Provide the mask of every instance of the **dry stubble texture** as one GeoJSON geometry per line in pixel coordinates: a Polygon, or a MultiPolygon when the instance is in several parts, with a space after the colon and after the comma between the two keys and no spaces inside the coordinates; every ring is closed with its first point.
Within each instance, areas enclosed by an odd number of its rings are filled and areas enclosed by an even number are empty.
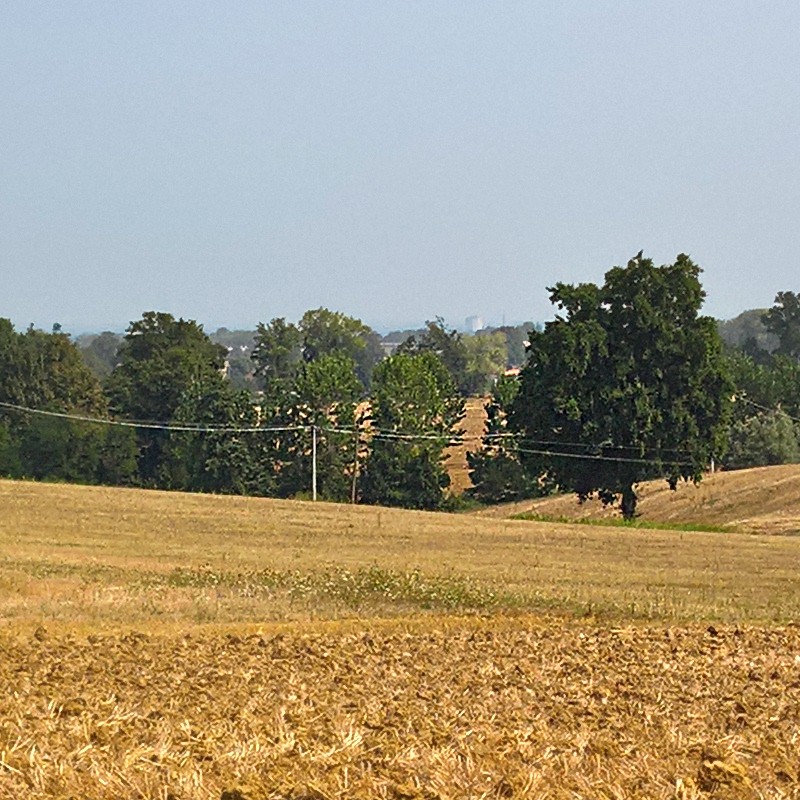
{"type": "Polygon", "coordinates": [[[799,796],[800,634],[797,628],[597,628],[585,623],[529,620],[460,621],[434,618],[406,628],[365,623],[363,631],[208,634],[150,637],[140,634],[79,637],[64,634],[0,639],[0,663],[5,690],[0,697],[0,798],[226,798],[232,800],[263,798],[658,798],[786,798],[799,796]]]}

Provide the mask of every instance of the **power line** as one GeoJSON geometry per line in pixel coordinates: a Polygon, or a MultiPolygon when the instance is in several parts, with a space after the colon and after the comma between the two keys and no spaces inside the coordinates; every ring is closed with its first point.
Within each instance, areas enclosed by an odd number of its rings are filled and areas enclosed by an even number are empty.
{"type": "Polygon", "coordinates": [[[788,418],[794,422],[800,423],[800,419],[789,414],[778,407],[774,408],[769,408],[749,399],[743,391],[741,394],[741,399],[746,403],[760,410],[770,412],[779,412],[783,414],[788,418]]]}
{"type": "Polygon", "coordinates": [[[529,454],[563,458],[568,458],[597,461],[628,463],[648,464],[662,466],[692,466],[691,462],[675,461],[666,461],[659,459],[633,458],[620,456],[605,456],[601,454],[597,454],[585,453],[586,454],[557,452],[550,450],[545,450],[518,448],[517,452],[529,454]]]}
{"type": "MultiPolygon", "coordinates": [[[[292,432],[321,430],[331,433],[354,434],[360,430],[372,439],[402,441],[437,441],[448,440],[446,447],[458,446],[468,440],[463,437],[453,437],[442,434],[410,433],[366,428],[318,426],[314,425],[296,426],[225,426],[194,423],[179,424],[108,419],[37,409],[10,403],[0,402],[0,407],[25,413],[82,422],[139,429],[149,429],[193,433],[253,433],[292,432]]],[[[596,461],[661,465],[690,466],[690,462],[666,461],[658,459],[635,458],[619,456],[606,456],[595,453],[558,452],[554,450],[517,447],[517,452],[535,455],[596,461]]],[[[591,446],[586,444],[554,442],[563,446],[591,446]]],[[[537,440],[522,438],[521,443],[537,443],[537,440]]],[[[485,437],[470,437],[469,441],[480,441],[485,437]]],[[[513,433],[499,435],[514,437],[513,433]]]]}
{"type": "Polygon", "coordinates": [[[160,422],[109,419],[31,408],[10,403],[0,402],[0,407],[30,414],[104,425],[141,429],[150,429],[183,432],[211,433],[215,432],[230,433],[250,433],[295,431],[308,430],[310,426],[234,426],[212,425],[197,423],[181,423],[177,424],[160,422]]]}

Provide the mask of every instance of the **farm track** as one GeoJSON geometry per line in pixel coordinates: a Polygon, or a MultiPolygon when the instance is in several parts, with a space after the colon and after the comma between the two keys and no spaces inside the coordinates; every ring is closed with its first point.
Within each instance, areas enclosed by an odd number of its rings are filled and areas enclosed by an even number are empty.
{"type": "Polygon", "coordinates": [[[591,623],[523,618],[490,620],[438,617],[411,624],[364,622],[360,630],[296,628],[274,631],[202,632],[152,637],[138,633],[81,637],[38,630],[34,635],[0,637],[0,666],[5,691],[0,699],[0,798],[201,799],[440,798],[794,798],[799,796],[800,636],[799,628],[597,627],[591,623]]]}

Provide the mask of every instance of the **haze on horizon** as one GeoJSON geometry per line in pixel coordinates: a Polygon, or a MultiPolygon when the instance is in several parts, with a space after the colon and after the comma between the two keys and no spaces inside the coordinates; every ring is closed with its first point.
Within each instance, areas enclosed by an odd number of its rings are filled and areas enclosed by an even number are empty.
{"type": "Polygon", "coordinates": [[[202,321],[207,329],[245,327],[323,305],[358,317],[377,328],[405,327],[441,315],[456,326],[473,313],[494,324],[552,317],[545,287],[557,281],[595,281],[640,250],[661,264],[686,251],[704,270],[706,313],[727,319],[749,308],[770,306],[778,290],[800,290],[797,268],[800,209],[800,49],[800,4],[789,2],[536,2],[278,2],[31,2],[7,6],[0,35],[0,267],[2,316],[47,328],[56,320],[73,332],[123,328],[147,309],[163,310],[202,321]]]}

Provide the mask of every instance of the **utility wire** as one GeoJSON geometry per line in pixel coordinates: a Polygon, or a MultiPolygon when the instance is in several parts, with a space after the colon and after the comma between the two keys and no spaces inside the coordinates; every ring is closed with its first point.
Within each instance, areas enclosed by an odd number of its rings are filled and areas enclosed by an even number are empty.
{"type": "Polygon", "coordinates": [[[586,454],[556,452],[549,450],[528,449],[518,448],[516,452],[554,457],[580,459],[585,460],[659,465],[672,466],[692,466],[691,462],[677,461],[668,461],[653,459],[623,457],[621,456],[606,456],[599,454],[584,453],[586,454]]]}
{"type": "MultiPolygon", "coordinates": [[[[579,442],[570,442],[559,440],[548,440],[529,438],[520,433],[508,432],[473,435],[467,435],[463,434],[457,437],[458,444],[488,440],[505,439],[512,439],[523,445],[554,445],[560,447],[572,447],[579,448],[594,447],[606,450],[629,450],[640,451],[639,447],[633,446],[579,442]]],[[[431,434],[397,431],[372,427],[359,428],[351,427],[320,428],[333,432],[363,432],[373,438],[381,438],[425,440],[439,440],[447,438],[447,434],[431,434]]],[[[690,452],[684,449],[674,448],[657,448],[659,451],[686,455],[690,452]]]]}
{"type": "Polygon", "coordinates": [[[794,422],[800,423],[800,419],[791,415],[779,408],[769,408],[749,399],[744,392],[741,399],[748,404],[763,411],[772,412],[779,411],[794,422]]]}
{"type": "MultiPolygon", "coordinates": [[[[175,424],[159,422],[141,422],[98,418],[81,415],[35,409],[10,403],[0,402],[0,407],[25,413],[83,422],[139,429],[151,429],[180,432],[203,433],[256,433],[308,431],[314,428],[328,432],[353,435],[360,430],[352,427],[294,426],[248,426],[242,427],[193,424],[175,424]]],[[[656,459],[635,458],[588,453],[560,452],[549,449],[537,449],[518,447],[516,451],[527,454],[597,461],[662,465],[689,466],[689,462],[667,461],[656,459]]],[[[466,442],[465,438],[448,436],[441,434],[406,433],[371,429],[360,429],[371,438],[399,441],[437,441],[448,440],[448,447],[457,446],[466,442]]],[[[470,441],[480,441],[484,437],[471,437],[470,441]]],[[[522,444],[528,442],[535,443],[536,440],[521,439],[522,444]]],[[[570,443],[555,442],[569,447],[570,443]]],[[[508,437],[516,434],[502,434],[508,437]]]]}
{"type": "Polygon", "coordinates": [[[206,425],[198,423],[179,424],[159,422],[145,422],[126,420],[107,419],[31,408],[10,403],[0,402],[0,407],[30,414],[105,425],[141,429],[150,429],[183,432],[199,432],[204,433],[213,432],[248,433],[294,431],[308,430],[309,426],[232,426],[206,425]]]}

